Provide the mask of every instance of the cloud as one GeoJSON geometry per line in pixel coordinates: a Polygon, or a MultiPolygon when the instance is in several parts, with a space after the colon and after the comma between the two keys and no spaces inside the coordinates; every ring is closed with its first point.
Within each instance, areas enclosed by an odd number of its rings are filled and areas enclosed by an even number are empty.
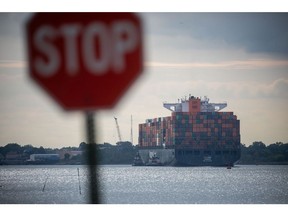
{"type": "Polygon", "coordinates": [[[288,80],[286,79],[280,79],[276,80],[265,88],[265,91],[263,91],[264,95],[266,95],[268,97],[280,97],[284,99],[287,99],[288,97],[288,80]]]}
{"type": "Polygon", "coordinates": [[[27,20],[31,15],[30,13],[0,13],[0,33],[1,37],[18,37],[23,34],[22,29],[23,31],[23,26],[27,20]]]}
{"type": "Polygon", "coordinates": [[[193,89],[202,89],[202,91],[210,92],[212,97],[221,95],[221,97],[230,98],[240,98],[244,99],[250,98],[254,98],[258,100],[262,98],[281,98],[287,100],[288,98],[288,79],[281,78],[268,83],[258,83],[257,81],[233,82],[209,82],[200,80],[198,81],[187,82],[182,86],[193,86],[193,89]]]}
{"type": "Polygon", "coordinates": [[[27,63],[26,61],[8,60],[0,60],[0,68],[25,68],[27,67],[27,63]]]}
{"type": "MultiPolygon", "coordinates": [[[[25,23],[30,16],[30,14],[28,13],[0,13],[0,60],[17,60],[22,60],[26,59],[25,46],[25,23]]],[[[11,61],[8,65],[8,62],[6,61],[5,64],[1,62],[2,67],[7,67],[7,66],[11,67],[11,61]]]]}
{"type": "Polygon", "coordinates": [[[288,17],[288,13],[160,13],[144,14],[150,28],[147,27],[148,33],[153,32],[157,35],[170,35],[174,37],[184,35],[188,35],[192,38],[207,42],[202,44],[202,48],[213,47],[217,46],[220,48],[224,45],[243,48],[248,52],[255,53],[266,53],[281,56],[288,56],[288,28],[287,30],[288,17]]]}
{"type": "MultiPolygon", "coordinates": [[[[258,82],[254,80],[236,81],[218,81],[196,80],[188,79],[185,81],[182,80],[180,81],[167,80],[161,83],[157,82],[152,82],[148,85],[152,88],[146,93],[153,94],[153,90],[158,93],[156,95],[154,92],[155,98],[161,98],[168,101],[170,100],[175,101],[179,98],[187,96],[191,94],[195,96],[203,96],[207,95],[212,100],[216,102],[228,100],[251,99],[259,100],[264,99],[279,99],[288,100],[288,79],[282,78],[281,78],[267,82],[258,82]],[[163,92],[162,96],[158,92],[163,92]],[[165,92],[170,92],[168,96],[165,92]]],[[[151,104],[155,104],[156,100],[151,103],[151,104]]]]}
{"type": "Polygon", "coordinates": [[[183,63],[161,62],[146,62],[145,65],[149,67],[154,67],[175,68],[188,68],[186,69],[193,68],[223,68],[244,69],[251,69],[260,68],[281,67],[288,67],[288,60],[284,60],[262,59],[252,59],[250,60],[228,61],[212,63],[206,62],[183,63]]]}

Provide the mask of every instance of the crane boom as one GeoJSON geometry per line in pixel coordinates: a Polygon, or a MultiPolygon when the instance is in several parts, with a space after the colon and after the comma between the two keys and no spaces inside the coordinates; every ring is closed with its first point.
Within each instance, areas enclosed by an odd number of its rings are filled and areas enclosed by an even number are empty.
{"type": "Polygon", "coordinates": [[[120,130],[117,119],[118,118],[114,117],[116,124],[117,131],[118,133],[119,141],[122,142],[120,131],[120,130]]]}
{"type": "Polygon", "coordinates": [[[133,123],[132,114],[131,117],[131,144],[133,144],[133,123]]]}

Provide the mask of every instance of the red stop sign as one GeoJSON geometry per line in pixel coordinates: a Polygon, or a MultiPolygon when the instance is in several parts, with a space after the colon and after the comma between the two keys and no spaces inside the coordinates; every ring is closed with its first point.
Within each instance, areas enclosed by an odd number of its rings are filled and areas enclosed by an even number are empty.
{"type": "Polygon", "coordinates": [[[32,17],[27,26],[28,51],[30,76],[34,80],[39,84],[64,108],[70,110],[83,109],[110,108],[114,106],[126,90],[141,73],[143,68],[142,51],[142,34],[141,23],[137,15],[130,13],[38,13],[32,17]]]}

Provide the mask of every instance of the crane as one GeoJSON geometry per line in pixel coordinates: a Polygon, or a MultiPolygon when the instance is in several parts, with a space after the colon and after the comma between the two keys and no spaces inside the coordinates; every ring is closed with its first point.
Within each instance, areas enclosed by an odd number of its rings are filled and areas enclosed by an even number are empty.
{"type": "Polygon", "coordinates": [[[115,121],[118,134],[119,140],[121,143],[122,141],[120,131],[120,130],[117,119],[118,118],[114,117],[115,121]]]}
{"type": "Polygon", "coordinates": [[[132,114],[131,117],[131,144],[133,144],[133,123],[132,114]]]}

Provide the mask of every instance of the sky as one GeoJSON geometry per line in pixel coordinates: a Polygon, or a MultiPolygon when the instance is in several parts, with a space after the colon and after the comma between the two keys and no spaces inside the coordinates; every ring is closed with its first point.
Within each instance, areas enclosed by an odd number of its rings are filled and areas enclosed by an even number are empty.
{"type": "MultiPolygon", "coordinates": [[[[211,102],[227,102],[228,106],[222,111],[233,111],[240,121],[241,144],[250,145],[255,141],[261,141],[267,145],[276,142],[288,143],[288,100],[288,13],[176,13],[138,13],[143,22],[144,54],[144,73],[130,88],[125,95],[113,109],[96,111],[95,116],[96,126],[96,139],[98,143],[107,142],[113,144],[119,142],[114,117],[117,117],[123,141],[131,141],[131,115],[132,117],[133,145],[138,144],[138,125],[149,118],[171,116],[171,112],[163,107],[163,102],[174,102],[190,94],[199,97],[207,96],[211,102]]],[[[28,144],[50,148],[58,148],[70,146],[78,146],[82,141],[86,141],[85,116],[82,111],[66,112],[57,104],[36,84],[28,78],[27,59],[27,51],[25,35],[25,24],[32,14],[26,13],[0,13],[0,146],[4,146],[9,143],[28,144]]]]}

